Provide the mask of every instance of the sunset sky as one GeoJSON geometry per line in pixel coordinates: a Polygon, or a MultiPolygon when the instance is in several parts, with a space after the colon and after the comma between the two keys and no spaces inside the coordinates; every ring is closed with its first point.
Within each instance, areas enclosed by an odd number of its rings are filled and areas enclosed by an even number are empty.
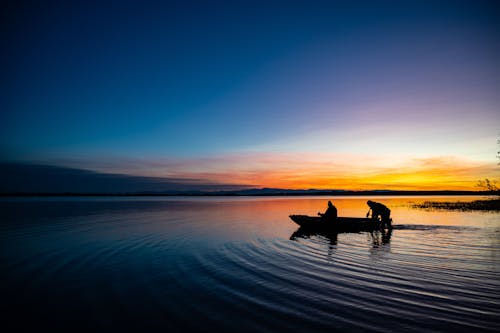
{"type": "Polygon", "coordinates": [[[0,65],[1,72],[0,161],[69,167],[108,173],[170,178],[188,182],[300,189],[371,189],[474,190],[479,179],[499,177],[497,138],[500,133],[500,6],[494,1],[170,1],[6,1],[0,9],[1,40],[0,65]]]}

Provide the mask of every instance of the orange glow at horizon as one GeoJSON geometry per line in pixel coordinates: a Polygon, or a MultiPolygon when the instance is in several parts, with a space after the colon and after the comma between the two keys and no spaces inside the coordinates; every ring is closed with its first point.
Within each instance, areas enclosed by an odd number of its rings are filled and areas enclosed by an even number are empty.
{"type": "Polygon", "coordinates": [[[229,183],[261,187],[291,189],[332,189],[355,190],[380,190],[384,189],[391,190],[478,190],[477,185],[479,178],[469,177],[458,180],[453,180],[446,176],[438,176],[422,172],[418,174],[407,174],[399,173],[370,176],[349,175],[345,174],[341,176],[319,175],[305,175],[301,173],[285,172],[273,171],[275,172],[261,172],[250,175],[234,174],[215,174],[191,175],[194,176],[204,176],[217,183],[229,183]]]}
{"type": "Polygon", "coordinates": [[[399,159],[394,158],[388,163],[387,159],[352,156],[307,154],[298,155],[276,154],[255,154],[191,161],[185,161],[171,168],[167,176],[188,179],[197,179],[201,182],[207,181],[220,184],[236,184],[262,188],[305,189],[380,190],[480,190],[477,186],[478,181],[485,178],[498,179],[498,166],[491,164],[460,160],[452,157],[438,157],[422,159],[399,159]]]}

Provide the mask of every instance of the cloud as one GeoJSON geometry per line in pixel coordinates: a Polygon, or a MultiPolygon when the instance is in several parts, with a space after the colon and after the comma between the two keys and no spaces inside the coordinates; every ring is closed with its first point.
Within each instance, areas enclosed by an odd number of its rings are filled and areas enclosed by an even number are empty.
{"type": "Polygon", "coordinates": [[[479,179],[498,177],[498,168],[495,163],[487,164],[453,156],[433,156],[425,158],[415,158],[408,155],[378,156],[380,155],[335,153],[310,153],[252,152],[220,155],[199,158],[143,160],[138,159],[125,161],[121,160],[108,161],[104,164],[94,163],[94,169],[107,172],[120,170],[129,174],[170,179],[178,183],[194,185],[199,184],[239,184],[250,187],[269,187],[295,189],[306,189],[310,188],[325,189],[367,190],[381,189],[402,190],[475,190],[479,179]]]}
{"type": "Polygon", "coordinates": [[[215,182],[206,182],[202,179],[192,178],[167,178],[140,176],[133,176],[121,174],[103,173],[73,168],[44,165],[13,163],[1,163],[0,168],[0,193],[126,193],[149,192],[190,191],[202,190],[207,191],[243,189],[250,186],[226,183],[222,184],[215,182]]]}
{"type": "Polygon", "coordinates": [[[432,156],[424,158],[417,158],[406,155],[380,155],[336,153],[317,153],[247,152],[194,158],[146,159],[119,159],[75,161],[66,162],[66,166],[78,165],[90,170],[97,170],[100,178],[106,180],[103,184],[112,183],[115,188],[131,189],[140,188],[151,191],[164,190],[182,190],[205,189],[211,190],[256,187],[268,187],[288,189],[311,189],[376,190],[380,189],[397,190],[477,190],[476,185],[480,179],[498,177],[498,167],[494,162],[487,164],[453,156],[432,156]]]}

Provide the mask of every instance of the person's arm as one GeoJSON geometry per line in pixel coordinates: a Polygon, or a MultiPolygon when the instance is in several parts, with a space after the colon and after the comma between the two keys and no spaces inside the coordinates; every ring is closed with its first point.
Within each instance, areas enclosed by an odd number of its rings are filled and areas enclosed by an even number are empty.
{"type": "Polygon", "coordinates": [[[367,213],[366,216],[368,219],[371,209],[372,208],[370,208],[367,213]]]}
{"type": "Polygon", "coordinates": [[[328,208],[325,212],[325,213],[318,212],[318,215],[322,217],[326,215],[329,209],[328,208]]]}

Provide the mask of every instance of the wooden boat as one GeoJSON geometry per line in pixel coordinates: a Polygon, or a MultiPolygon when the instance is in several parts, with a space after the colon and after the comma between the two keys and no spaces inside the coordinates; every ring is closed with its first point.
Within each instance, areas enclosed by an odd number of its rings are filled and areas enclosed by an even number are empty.
{"type": "Polygon", "coordinates": [[[326,222],[320,217],[301,215],[290,215],[289,217],[302,228],[312,230],[339,232],[349,232],[370,231],[380,229],[380,221],[369,218],[343,217],[339,217],[333,222],[326,222]]]}

